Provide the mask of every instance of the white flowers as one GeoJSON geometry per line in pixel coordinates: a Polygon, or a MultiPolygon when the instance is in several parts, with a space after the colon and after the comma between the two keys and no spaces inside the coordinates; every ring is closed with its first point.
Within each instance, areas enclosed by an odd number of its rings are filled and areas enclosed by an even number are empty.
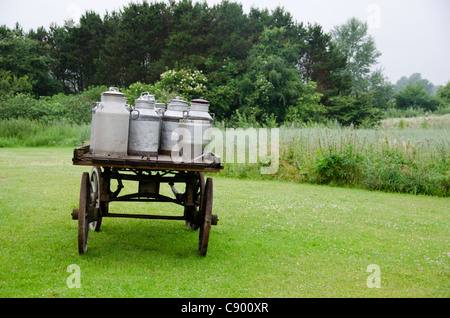
{"type": "Polygon", "coordinates": [[[179,71],[173,70],[169,70],[161,74],[161,79],[159,83],[164,88],[171,90],[175,90],[181,93],[186,91],[197,93],[201,93],[207,89],[205,85],[207,81],[206,77],[201,70],[180,69],[179,71]]]}

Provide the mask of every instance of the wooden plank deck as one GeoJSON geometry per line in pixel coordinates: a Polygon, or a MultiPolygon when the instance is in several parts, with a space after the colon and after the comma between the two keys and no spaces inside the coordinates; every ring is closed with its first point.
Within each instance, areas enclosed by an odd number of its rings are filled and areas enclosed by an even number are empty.
{"type": "Polygon", "coordinates": [[[167,170],[188,171],[211,172],[219,172],[223,167],[219,158],[216,157],[216,160],[207,160],[202,158],[193,162],[174,162],[169,155],[147,156],[106,157],[102,156],[95,156],[89,153],[89,145],[80,147],[74,149],[73,161],[73,165],[95,166],[99,166],[117,168],[127,168],[149,170],[167,170]]]}

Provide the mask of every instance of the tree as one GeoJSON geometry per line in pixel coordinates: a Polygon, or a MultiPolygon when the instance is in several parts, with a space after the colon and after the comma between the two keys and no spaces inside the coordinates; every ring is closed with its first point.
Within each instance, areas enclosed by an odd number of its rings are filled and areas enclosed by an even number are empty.
{"type": "Polygon", "coordinates": [[[0,69],[0,95],[9,95],[9,94],[13,95],[18,93],[22,93],[31,94],[33,88],[28,76],[26,75],[23,77],[18,77],[9,71],[5,71],[0,69]]]}
{"type": "Polygon", "coordinates": [[[450,81],[444,86],[440,86],[438,89],[436,94],[437,96],[440,100],[443,105],[450,106],[450,81]]]}
{"type": "Polygon", "coordinates": [[[208,34],[207,39],[209,43],[208,54],[205,63],[206,70],[213,81],[223,84],[245,71],[246,67],[246,61],[251,45],[248,32],[249,22],[244,12],[241,4],[231,3],[227,1],[223,1],[222,3],[214,6],[211,10],[211,28],[208,34]]]}
{"type": "Polygon", "coordinates": [[[423,79],[421,73],[413,73],[409,78],[405,76],[403,76],[397,81],[396,86],[398,91],[399,91],[405,88],[409,85],[422,84],[427,92],[431,95],[435,94],[437,89],[436,89],[435,85],[428,80],[427,79],[423,79]]]}
{"type": "Polygon", "coordinates": [[[306,83],[296,104],[289,107],[286,114],[285,120],[290,122],[294,121],[295,122],[299,121],[306,122],[320,122],[324,120],[326,112],[326,107],[320,103],[323,94],[316,92],[317,85],[314,81],[310,81],[306,83]]]}
{"type": "Polygon", "coordinates": [[[336,119],[343,125],[348,125],[352,124],[356,126],[363,125],[369,125],[377,123],[381,118],[381,114],[379,110],[373,106],[374,101],[373,92],[369,93],[356,93],[355,95],[337,96],[330,98],[330,106],[327,107],[327,113],[328,117],[336,119]]]}
{"type": "Polygon", "coordinates": [[[373,93],[374,101],[374,107],[380,109],[385,109],[391,106],[393,102],[393,99],[395,94],[395,90],[394,85],[392,85],[388,79],[384,76],[379,69],[371,74],[369,81],[369,85],[368,90],[373,93]]]}
{"type": "Polygon", "coordinates": [[[109,85],[127,86],[137,81],[144,82],[154,82],[159,79],[159,75],[165,71],[165,65],[161,58],[165,48],[169,25],[168,13],[168,9],[164,3],[153,3],[143,2],[141,3],[132,3],[122,9],[121,12],[113,12],[105,16],[104,21],[105,38],[103,47],[100,51],[100,58],[99,73],[109,85]]]}
{"type": "Polygon", "coordinates": [[[410,84],[402,90],[398,92],[395,98],[396,99],[395,103],[397,108],[405,110],[409,108],[422,108],[428,111],[434,111],[438,108],[439,104],[438,98],[429,94],[426,90],[424,84],[420,82],[416,84],[410,84]]]}
{"type": "Polygon", "coordinates": [[[192,0],[183,0],[176,3],[173,1],[168,9],[170,16],[168,36],[165,41],[164,49],[162,53],[162,58],[165,64],[169,69],[184,68],[204,69],[205,58],[208,56],[208,34],[210,30],[210,25],[212,20],[210,11],[206,2],[201,3],[197,2],[193,5],[192,0]]]}
{"type": "Polygon", "coordinates": [[[53,62],[49,55],[49,47],[35,39],[26,36],[20,26],[17,24],[15,29],[11,30],[4,26],[0,26],[0,70],[4,71],[7,77],[13,75],[12,79],[14,82],[14,77],[20,81],[20,78],[26,79],[32,86],[33,93],[38,96],[54,94],[58,92],[60,88],[59,83],[48,73],[49,65],[53,62]]]}
{"type": "Polygon", "coordinates": [[[382,54],[376,49],[375,42],[372,36],[368,35],[368,25],[354,17],[349,19],[346,23],[340,26],[336,26],[331,32],[333,40],[340,51],[346,56],[347,62],[347,68],[351,74],[353,85],[353,92],[367,92],[370,84],[370,77],[372,72],[372,68],[378,63],[378,58],[382,54]]]}
{"type": "Polygon", "coordinates": [[[304,82],[314,81],[317,85],[317,91],[322,94],[322,103],[327,104],[328,98],[334,96],[341,94],[349,94],[352,84],[349,72],[346,69],[346,57],[337,49],[335,44],[331,40],[331,36],[323,31],[322,27],[317,24],[313,25],[309,24],[306,29],[303,29],[301,39],[303,43],[299,47],[299,53],[298,67],[301,73],[301,76],[304,82]]]}
{"type": "Polygon", "coordinates": [[[288,107],[295,104],[302,89],[303,84],[300,77],[300,72],[295,66],[298,58],[296,45],[291,43],[286,37],[286,30],[283,28],[266,29],[262,33],[259,43],[253,46],[248,58],[249,68],[241,83],[241,94],[244,98],[244,104],[249,112],[253,112],[257,119],[267,118],[272,115],[277,117],[280,122],[284,119],[288,107]]]}

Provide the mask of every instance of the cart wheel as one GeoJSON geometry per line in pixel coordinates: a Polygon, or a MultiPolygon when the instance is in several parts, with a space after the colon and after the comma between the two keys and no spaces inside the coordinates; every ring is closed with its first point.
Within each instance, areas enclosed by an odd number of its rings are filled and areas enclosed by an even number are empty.
{"type": "Polygon", "coordinates": [[[202,204],[205,186],[205,182],[204,177],[202,172],[197,172],[198,179],[194,187],[194,197],[193,199],[194,203],[194,207],[187,213],[188,217],[185,224],[193,230],[197,230],[201,225],[201,221],[199,217],[199,212],[200,214],[202,204]]]}
{"type": "Polygon", "coordinates": [[[101,224],[102,220],[102,216],[104,204],[101,203],[100,199],[102,191],[102,183],[103,183],[101,175],[101,168],[97,166],[92,168],[90,179],[91,187],[91,191],[90,195],[91,197],[92,203],[96,209],[97,213],[94,217],[95,220],[89,224],[90,230],[100,231],[101,224]]]}
{"type": "Polygon", "coordinates": [[[91,204],[90,203],[90,189],[89,174],[85,171],[82,175],[80,194],[79,202],[78,221],[78,246],[79,254],[83,254],[87,252],[87,247],[89,227],[88,213],[90,209],[91,204]]]}
{"type": "Polygon", "coordinates": [[[207,253],[209,237],[211,226],[212,213],[213,195],[213,178],[208,178],[205,185],[204,193],[200,211],[200,216],[201,224],[199,234],[199,254],[204,257],[207,253]]]}

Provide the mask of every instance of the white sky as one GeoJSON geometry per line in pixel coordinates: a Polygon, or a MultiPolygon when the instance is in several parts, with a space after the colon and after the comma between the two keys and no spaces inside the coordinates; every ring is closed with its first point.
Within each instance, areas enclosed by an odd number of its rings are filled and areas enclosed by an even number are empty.
{"type": "MultiPolygon", "coordinates": [[[[370,33],[375,39],[377,47],[382,54],[379,60],[385,74],[394,83],[402,76],[408,76],[417,72],[436,85],[445,85],[450,79],[450,0],[444,0],[264,0],[230,0],[242,4],[246,13],[253,7],[273,9],[278,6],[282,6],[293,15],[294,19],[299,22],[316,22],[324,27],[327,32],[335,26],[345,23],[348,18],[355,16],[361,20],[367,21],[371,27],[370,33]]],[[[42,26],[48,28],[51,22],[61,25],[69,18],[76,20],[87,10],[93,10],[102,15],[107,11],[117,10],[130,2],[142,2],[140,0],[0,0],[0,25],[5,24],[9,27],[13,27],[18,21],[25,31],[42,26]]],[[[211,6],[221,2],[221,0],[205,0],[211,6]]]]}

